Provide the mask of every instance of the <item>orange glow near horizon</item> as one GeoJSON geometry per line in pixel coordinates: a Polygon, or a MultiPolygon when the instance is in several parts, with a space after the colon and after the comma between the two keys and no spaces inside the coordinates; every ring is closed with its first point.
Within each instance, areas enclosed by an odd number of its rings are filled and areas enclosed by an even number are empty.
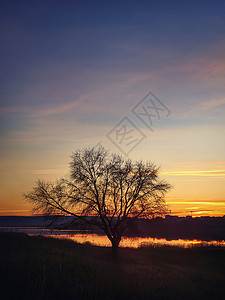
{"type": "MultiPolygon", "coordinates": [[[[195,217],[206,216],[217,217],[221,217],[225,215],[225,201],[215,201],[207,199],[204,200],[198,200],[193,201],[187,200],[176,200],[178,201],[170,200],[172,201],[168,200],[166,202],[169,207],[169,214],[174,215],[176,215],[180,217],[190,216],[195,217]]],[[[1,210],[0,208],[0,216],[34,216],[38,214],[32,214],[32,208],[31,206],[27,208],[29,209],[9,209],[1,210]]]]}
{"type": "MultiPolygon", "coordinates": [[[[197,170],[183,169],[163,169],[158,175],[161,176],[174,187],[168,193],[165,198],[167,204],[168,204],[171,215],[186,216],[191,216],[195,217],[200,216],[221,216],[225,215],[224,183],[225,175],[225,169],[219,169],[206,170],[201,169],[197,170]]],[[[17,189],[11,189],[8,185],[5,189],[1,191],[3,201],[0,210],[0,215],[5,216],[9,215],[14,216],[32,216],[32,206],[26,202],[22,197],[22,193],[30,191],[34,185],[37,175],[33,175],[33,169],[32,171],[32,175],[27,182],[17,186],[17,189]]],[[[42,178],[47,181],[51,181],[60,176],[60,169],[59,172],[51,174],[48,172],[42,172],[42,178]]]]}

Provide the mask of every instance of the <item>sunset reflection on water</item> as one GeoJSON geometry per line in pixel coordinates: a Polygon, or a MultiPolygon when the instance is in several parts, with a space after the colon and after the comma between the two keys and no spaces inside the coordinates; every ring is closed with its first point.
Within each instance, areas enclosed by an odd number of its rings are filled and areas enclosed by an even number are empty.
{"type": "MultiPolygon", "coordinates": [[[[205,245],[203,246],[210,245],[221,246],[225,247],[225,241],[204,241],[195,239],[193,240],[180,239],[176,240],[172,240],[160,239],[148,237],[123,237],[120,243],[120,247],[124,247],[137,248],[152,245],[163,245],[183,247],[187,248],[196,245],[200,245],[198,246],[205,245]]],[[[62,239],[70,239],[78,243],[84,244],[85,243],[89,243],[93,245],[111,247],[111,244],[107,237],[105,236],[94,234],[81,234],[69,235],[64,234],[62,235],[45,235],[52,237],[62,239]]]]}
{"type": "MultiPolygon", "coordinates": [[[[51,237],[61,239],[69,239],[81,244],[88,243],[93,245],[100,246],[111,247],[111,244],[109,240],[106,236],[92,233],[88,231],[84,232],[72,230],[52,230],[47,228],[27,227],[0,227],[0,231],[7,232],[22,232],[32,236],[36,236],[39,235],[47,237],[51,237]]],[[[120,243],[120,247],[138,248],[141,247],[164,245],[171,246],[185,247],[186,248],[194,246],[205,246],[209,245],[220,246],[225,247],[225,240],[216,240],[206,241],[194,239],[195,240],[181,239],[171,239],[146,237],[123,237],[120,243]]]]}

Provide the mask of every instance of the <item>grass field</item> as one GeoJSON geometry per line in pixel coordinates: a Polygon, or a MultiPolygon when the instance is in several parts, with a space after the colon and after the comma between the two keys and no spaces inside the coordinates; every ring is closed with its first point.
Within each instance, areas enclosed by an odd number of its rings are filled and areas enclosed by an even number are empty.
{"type": "Polygon", "coordinates": [[[110,248],[98,247],[87,244],[77,244],[68,240],[60,240],[38,236],[32,237],[21,234],[0,234],[1,246],[1,299],[103,299],[107,300],[120,299],[223,299],[225,294],[225,248],[217,247],[204,247],[187,249],[172,247],[148,247],[137,249],[121,248],[119,260],[116,264],[112,261],[110,248]]]}

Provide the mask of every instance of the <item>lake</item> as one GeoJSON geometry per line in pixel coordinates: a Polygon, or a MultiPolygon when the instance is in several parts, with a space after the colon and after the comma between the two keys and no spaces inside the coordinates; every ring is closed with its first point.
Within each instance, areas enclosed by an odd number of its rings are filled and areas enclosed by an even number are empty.
{"type": "MultiPolygon", "coordinates": [[[[111,244],[107,237],[103,235],[95,234],[89,231],[81,230],[52,230],[47,228],[27,227],[0,227],[0,231],[5,232],[21,232],[26,233],[29,235],[41,235],[49,237],[57,238],[62,239],[69,239],[74,241],[78,243],[88,243],[99,246],[103,246],[110,247],[111,244]]],[[[120,243],[120,247],[124,247],[137,248],[144,246],[153,245],[168,245],[172,246],[185,247],[185,248],[199,245],[210,245],[221,246],[225,247],[225,240],[219,241],[214,240],[210,241],[206,241],[194,239],[193,240],[183,239],[176,239],[171,240],[162,238],[142,237],[123,237],[120,243]]]]}

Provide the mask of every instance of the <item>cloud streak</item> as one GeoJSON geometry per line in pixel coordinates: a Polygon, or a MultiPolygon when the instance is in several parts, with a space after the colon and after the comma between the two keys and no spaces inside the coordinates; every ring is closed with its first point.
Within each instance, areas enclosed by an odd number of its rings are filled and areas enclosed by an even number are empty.
{"type": "Polygon", "coordinates": [[[177,171],[171,170],[166,170],[161,172],[162,175],[181,176],[225,176],[225,170],[181,170],[177,171]]]}

